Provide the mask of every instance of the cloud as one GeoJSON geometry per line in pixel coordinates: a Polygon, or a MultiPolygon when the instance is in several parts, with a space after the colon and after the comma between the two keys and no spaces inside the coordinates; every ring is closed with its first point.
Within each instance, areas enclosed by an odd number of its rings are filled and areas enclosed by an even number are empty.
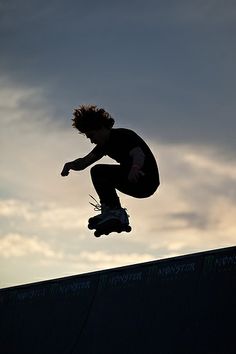
{"type": "Polygon", "coordinates": [[[11,81],[30,87],[39,87],[46,95],[52,104],[57,115],[51,117],[54,122],[59,120],[65,123],[65,118],[75,105],[82,103],[96,103],[112,109],[121,122],[143,131],[155,138],[161,139],[163,143],[170,142],[175,144],[192,143],[196,145],[208,144],[233,155],[235,148],[235,102],[233,93],[235,89],[234,64],[235,51],[233,22],[236,16],[236,7],[233,2],[213,1],[189,1],[183,0],[178,2],[150,1],[136,1],[135,5],[122,1],[116,4],[105,1],[97,3],[95,1],[81,2],[72,1],[69,7],[65,1],[25,1],[23,5],[16,1],[2,5],[2,52],[0,69],[11,81]]]}
{"type": "Polygon", "coordinates": [[[207,216],[200,212],[199,213],[195,212],[175,212],[177,213],[170,214],[169,217],[170,224],[172,224],[175,219],[177,221],[179,225],[175,224],[174,228],[175,230],[180,228],[184,229],[184,228],[188,229],[189,228],[195,228],[199,230],[204,229],[209,225],[209,221],[207,216]]]}
{"type": "Polygon", "coordinates": [[[100,269],[109,268],[136,263],[144,262],[153,259],[152,254],[135,252],[127,253],[120,253],[116,252],[112,253],[105,251],[94,251],[84,250],[77,253],[70,253],[64,249],[59,249],[55,243],[43,241],[38,237],[33,235],[29,236],[15,233],[0,235],[0,246],[1,276],[1,287],[11,285],[10,278],[14,284],[19,283],[32,282],[44,279],[44,276],[52,278],[92,271],[100,269]],[[11,266],[14,270],[16,264],[19,271],[13,276],[11,272],[11,266]],[[27,270],[27,265],[30,266],[27,270]]]}
{"type": "Polygon", "coordinates": [[[79,173],[72,173],[65,179],[59,175],[64,162],[83,156],[91,150],[91,145],[74,131],[68,117],[68,128],[57,119],[53,106],[47,97],[47,92],[36,86],[19,85],[6,79],[0,91],[3,98],[1,105],[2,127],[0,132],[1,144],[1,183],[2,187],[0,199],[1,236],[0,241],[1,266],[4,280],[16,282],[19,266],[25,279],[45,278],[78,273],[133,263],[235,244],[236,195],[235,188],[236,168],[235,159],[226,159],[224,155],[219,155],[217,148],[208,144],[196,145],[195,141],[179,143],[164,140],[160,141],[142,133],[158,159],[161,177],[161,186],[155,195],[145,200],[139,200],[120,194],[122,205],[128,209],[133,230],[131,234],[113,235],[96,240],[87,228],[87,219],[94,213],[89,204],[89,194],[96,195],[90,180],[89,170],[79,173]],[[27,270],[28,264],[32,264],[32,270],[27,270]],[[9,266],[7,271],[5,266],[6,262],[9,266]]]}
{"type": "Polygon", "coordinates": [[[87,264],[93,265],[93,268],[100,269],[112,268],[118,266],[137,263],[153,260],[153,255],[150,253],[135,253],[137,252],[129,253],[115,253],[111,254],[103,251],[98,251],[96,252],[81,252],[78,258],[79,259],[83,261],[87,264]]]}
{"type": "Polygon", "coordinates": [[[45,94],[38,87],[27,88],[16,85],[5,78],[0,89],[0,95],[3,99],[0,106],[0,113],[3,119],[0,133],[1,149],[1,180],[4,187],[4,194],[9,198],[27,199],[33,196],[37,199],[42,195],[45,202],[46,195],[48,199],[63,199],[67,191],[71,193],[71,198],[75,203],[79,198],[80,186],[81,182],[78,177],[77,182],[73,187],[68,181],[77,177],[78,173],[72,173],[67,179],[63,179],[60,175],[63,166],[66,161],[74,159],[87,153],[88,143],[72,129],[70,120],[68,116],[68,126],[64,127],[60,122],[55,119],[55,113],[51,104],[47,99],[45,94]]]}
{"type": "Polygon", "coordinates": [[[235,244],[236,236],[235,221],[236,217],[235,202],[235,185],[234,164],[222,159],[206,147],[196,151],[195,146],[162,146],[153,146],[155,152],[159,151],[160,160],[161,184],[159,189],[155,195],[147,200],[137,200],[126,198],[124,200],[131,215],[131,222],[135,235],[135,241],[149,245],[150,250],[156,249],[159,255],[167,255],[174,250],[178,253],[190,252],[192,250],[202,250],[206,247],[211,248],[235,244]],[[188,158],[193,156],[197,158],[188,158]]]}
{"type": "MultiPolygon", "coordinates": [[[[236,17],[236,7],[234,2],[228,1],[226,5],[225,1],[221,0],[194,1],[183,0],[177,3],[172,2],[171,20],[184,24],[188,23],[193,25],[194,24],[199,24],[207,26],[218,25],[233,23],[236,17]]],[[[168,11],[168,4],[165,9],[168,11]]]]}
{"type": "MultiPolygon", "coordinates": [[[[206,233],[208,238],[217,233],[217,229],[220,224],[225,224],[225,240],[229,239],[228,230],[233,229],[233,217],[226,222],[226,204],[232,211],[235,204],[235,197],[234,186],[236,165],[232,162],[226,161],[213,150],[203,146],[198,151],[194,145],[176,145],[157,144],[153,140],[150,144],[158,159],[161,176],[161,186],[154,196],[146,200],[139,200],[120,194],[121,200],[131,216],[130,220],[135,237],[129,241],[137,246],[142,243],[147,251],[150,244],[159,245],[161,238],[173,239],[175,245],[180,232],[187,238],[186,244],[191,245],[190,237],[186,236],[189,232],[197,234],[199,247],[203,246],[202,232],[206,233]],[[224,212],[221,213],[222,204],[224,212]]],[[[62,232],[64,231],[77,232],[80,240],[84,240],[88,232],[87,227],[87,220],[92,214],[88,194],[96,195],[93,189],[88,172],[71,175],[66,179],[60,177],[57,168],[58,178],[52,177],[47,172],[55,162],[56,151],[60,148],[61,142],[70,137],[67,131],[58,130],[48,135],[54,141],[58,133],[60,137],[59,141],[53,148],[52,153],[46,153],[46,147],[35,152],[34,143],[28,153],[28,161],[33,161],[28,166],[27,173],[15,174],[13,188],[16,182],[21,190],[20,198],[2,198],[0,205],[0,215],[7,231],[7,220],[11,219],[29,232],[31,227],[38,234],[62,232]],[[46,184],[41,187],[38,178],[41,172],[41,165],[34,164],[36,155],[36,162],[44,160],[44,179],[46,184]],[[25,185],[25,189],[21,187],[25,185]]],[[[45,139],[44,128],[37,136],[33,131],[33,140],[41,147],[45,139]]],[[[24,161],[20,154],[18,158],[19,167],[24,161]]],[[[9,174],[8,182],[5,182],[7,188],[11,179],[9,174]]],[[[73,152],[76,147],[69,145],[73,152]]]]}
{"type": "Polygon", "coordinates": [[[34,216],[32,212],[28,203],[23,203],[17,200],[0,200],[0,217],[15,217],[19,216],[26,220],[30,220],[34,218],[34,216]]]}
{"type": "Polygon", "coordinates": [[[3,218],[14,219],[18,221],[18,223],[24,223],[28,225],[28,229],[32,225],[36,226],[37,224],[38,229],[49,229],[72,230],[74,229],[78,231],[84,228],[85,222],[89,207],[88,208],[62,207],[56,205],[52,203],[33,202],[9,199],[10,200],[5,199],[0,201],[0,218],[5,219],[3,218]]]}
{"type": "Polygon", "coordinates": [[[212,157],[196,154],[198,153],[187,153],[185,156],[185,161],[196,171],[201,170],[201,173],[204,173],[208,175],[213,175],[219,177],[225,178],[226,180],[230,180],[235,181],[236,179],[236,162],[223,161],[215,156],[210,156],[212,157]]]}
{"type": "Polygon", "coordinates": [[[63,256],[61,252],[55,252],[49,245],[49,244],[39,239],[35,236],[26,237],[19,234],[7,234],[0,237],[0,253],[1,257],[5,258],[18,257],[25,257],[31,255],[33,255],[48,258],[52,258],[57,260],[61,260],[63,256]]]}

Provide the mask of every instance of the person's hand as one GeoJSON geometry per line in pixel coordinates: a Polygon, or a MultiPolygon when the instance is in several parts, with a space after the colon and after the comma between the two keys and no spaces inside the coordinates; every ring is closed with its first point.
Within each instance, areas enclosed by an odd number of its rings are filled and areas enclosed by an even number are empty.
{"type": "Polygon", "coordinates": [[[63,168],[62,173],[61,171],[61,176],[64,176],[62,177],[67,176],[69,175],[70,168],[71,170],[70,163],[66,163],[63,168]]]}
{"type": "Polygon", "coordinates": [[[145,175],[143,171],[141,171],[140,167],[137,165],[133,165],[131,168],[131,169],[128,176],[128,180],[132,183],[137,183],[140,177],[145,175]]]}

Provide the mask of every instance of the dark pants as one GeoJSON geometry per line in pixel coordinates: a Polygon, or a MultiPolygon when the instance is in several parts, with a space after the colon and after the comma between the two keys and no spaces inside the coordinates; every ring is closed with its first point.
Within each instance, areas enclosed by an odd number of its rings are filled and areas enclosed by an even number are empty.
{"type": "Polygon", "coordinates": [[[100,199],[100,203],[103,204],[103,203],[112,208],[122,207],[121,206],[118,196],[116,192],[116,189],[120,191],[125,194],[138,198],[146,198],[150,196],[155,192],[159,185],[159,179],[158,172],[152,175],[150,173],[140,177],[137,183],[133,183],[129,182],[128,177],[129,171],[121,166],[117,165],[97,164],[91,168],[91,176],[93,184],[98,195],[100,199]]]}

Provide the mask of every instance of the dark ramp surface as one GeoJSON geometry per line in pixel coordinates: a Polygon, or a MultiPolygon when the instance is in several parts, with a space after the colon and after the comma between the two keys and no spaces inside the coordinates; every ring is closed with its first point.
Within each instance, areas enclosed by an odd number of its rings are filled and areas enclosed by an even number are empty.
{"type": "Polygon", "coordinates": [[[81,275],[4,289],[0,289],[0,354],[70,354],[95,354],[132,354],[173,354],[177,353],[184,354],[236,354],[235,340],[236,296],[236,247],[232,247],[195,254],[81,275]]]}

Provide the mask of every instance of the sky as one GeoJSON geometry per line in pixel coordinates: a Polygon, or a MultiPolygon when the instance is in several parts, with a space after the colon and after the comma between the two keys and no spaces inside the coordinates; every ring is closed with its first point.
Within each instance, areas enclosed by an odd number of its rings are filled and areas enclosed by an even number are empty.
{"type": "MultiPolygon", "coordinates": [[[[47,0],[0,0],[0,40],[1,44],[0,67],[0,164],[0,288],[6,287],[186,254],[236,245],[236,159],[235,155],[236,107],[236,40],[236,3],[231,0],[149,0],[143,1],[47,0]],[[116,121],[115,126],[133,129],[148,143],[158,162],[162,184],[153,196],[142,200],[119,194],[123,207],[127,208],[132,228],[132,233],[113,234],[97,239],[87,227],[87,219],[96,214],[90,204],[90,194],[97,198],[90,179],[89,168],[81,172],[72,172],[66,179],[59,176],[64,163],[86,155],[94,146],[71,126],[72,110],[82,104],[94,104],[107,110],[116,121]]],[[[105,158],[99,162],[114,163],[111,159],[105,158]]]]}

